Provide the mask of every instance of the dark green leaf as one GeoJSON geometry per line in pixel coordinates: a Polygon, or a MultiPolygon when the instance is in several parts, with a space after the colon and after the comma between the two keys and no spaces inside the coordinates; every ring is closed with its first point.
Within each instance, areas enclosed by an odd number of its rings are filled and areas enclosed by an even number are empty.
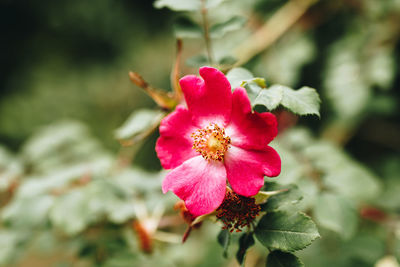
{"type": "Polygon", "coordinates": [[[228,255],[228,250],[230,243],[231,235],[229,231],[225,229],[226,230],[221,230],[217,237],[218,243],[222,246],[223,250],[223,255],[226,259],[228,255]]]}
{"type": "Polygon", "coordinates": [[[303,249],[312,243],[319,235],[317,228],[311,218],[302,213],[291,213],[283,211],[268,212],[260,221],[256,227],[255,234],[258,240],[266,247],[271,250],[294,251],[303,249]]]}
{"type": "Polygon", "coordinates": [[[315,89],[308,87],[303,87],[298,90],[294,90],[288,87],[280,85],[274,85],[269,88],[261,91],[254,101],[252,106],[260,105],[265,106],[268,110],[272,110],[276,109],[280,105],[281,105],[296,114],[303,115],[315,115],[320,116],[319,111],[320,103],[320,99],[318,94],[315,89]]]}
{"type": "Polygon", "coordinates": [[[300,259],[293,254],[291,253],[284,252],[277,250],[276,250],[268,254],[266,267],[301,267],[305,265],[300,261],[300,259]]]}
{"type": "Polygon", "coordinates": [[[219,38],[223,37],[226,33],[237,30],[243,27],[247,20],[244,18],[239,16],[235,16],[224,22],[213,25],[210,29],[210,36],[213,38],[219,38]]]}
{"type": "Polygon", "coordinates": [[[254,241],[253,233],[245,233],[240,237],[239,242],[239,249],[236,255],[236,259],[238,260],[239,264],[243,265],[244,263],[246,253],[247,249],[255,244],[255,239],[254,241]]]}
{"type": "Polygon", "coordinates": [[[265,211],[273,211],[278,209],[283,206],[290,204],[295,204],[299,202],[302,198],[302,195],[300,191],[296,185],[284,185],[286,186],[279,185],[275,183],[267,183],[266,186],[266,190],[270,191],[273,190],[277,190],[286,189],[286,191],[284,191],[278,194],[271,196],[263,206],[262,204],[262,210],[265,211]]]}
{"type": "Polygon", "coordinates": [[[197,24],[191,20],[185,17],[180,17],[180,18],[176,20],[174,24],[174,28],[175,36],[178,38],[201,38],[203,33],[203,31],[201,27],[197,24]]]}
{"type": "Polygon", "coordinates": [[[352,237],[355,233],[357,227],[358,221],[356,210],[352,203],[340,195],[328,193],[324,193],[319,196],[314,211],[314,215],[316,220],[319,224],[325,228],[335,232],[339,234],[343,239],[348,239],[352,237]]]}

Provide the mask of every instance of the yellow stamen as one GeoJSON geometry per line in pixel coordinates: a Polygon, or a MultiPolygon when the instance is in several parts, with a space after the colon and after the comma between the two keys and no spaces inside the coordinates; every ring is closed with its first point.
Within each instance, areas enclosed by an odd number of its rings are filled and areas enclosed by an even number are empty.
{"type": "Polygon", "coordinates": [[[207,160],[215,160],[222,161],[224,157],[225,153],[230,146],[231,141],[229,136],[225,136],[225,129],[221,127],[214,123],[210,123],[210,125],[202,129],[199,129],[190,135],[194,140],[192,148],[198,152],[207,160]]]}

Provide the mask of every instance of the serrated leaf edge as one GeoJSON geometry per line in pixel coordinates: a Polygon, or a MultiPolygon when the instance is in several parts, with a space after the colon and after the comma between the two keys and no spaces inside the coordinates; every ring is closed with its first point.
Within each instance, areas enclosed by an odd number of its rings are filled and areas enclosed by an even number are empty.
{"type": "MultiPolygon", "coordinates": [[[[313,238],[311,239],[309,243],[302,247],[296,248],[292,249],[294,250],[289,250],[271,246],[266,247],[271,250],[279,250],[285,252],[293,252],[302,250],[306,248],[313,243],[316,239],[321,237],[319,233],[318,228],[316,224],[312,219],[311,217],[302,212],[297,212],[300,216],[304,216],[306,218],[310,219],[311,221],[314,225],[317,231],[317,232],[313,238]]],[[[260,240],[259,241],[257,236],[255,233],[255,236],[260,243],[262,244],[262,243],[260,240]]],[[[276,211],[279,212],[281,211],[276,211]]],[[[300,232],[295,232],[298,233],[300,232]]],[[[289,232],[288,230],[287,232],[289,232]]]]}

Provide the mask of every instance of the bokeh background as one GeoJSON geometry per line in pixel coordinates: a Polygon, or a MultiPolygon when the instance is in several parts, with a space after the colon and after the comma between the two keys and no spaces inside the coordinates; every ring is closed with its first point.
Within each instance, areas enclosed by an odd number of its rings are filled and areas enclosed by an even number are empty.
{"type": "MultiPolygon", "coordinates": [[[[115,174],[113,164],[124,152],[113,133],[134,110],[156,106],[142,90],[130,83],[127,71],[135,70],[155,87],[170,91],[170,74],[176,52],[173,23],[182,13],[153,7],[153,1],[103,0],[16,1],[2,0],[0,4],[0,163],[0,266],[153,266],[157,263],[161,266],[236,266],[234,261],[223,259],[215,237],[219,227],[208,223],[185,244],[157,244],[152,255],[143,254],[131,220],[138,220],[139,208],[131,203],[144,203],[150,207],[164,201],[164,209],[170,210],[176,199],[172,196],[162,196],[159,188],[163,173],[154,151],[156,131],[140,144],[127,168],[115,174]],[[116,177],[110,186],[108,176],[116,177]]],[[[315,4],[274,43],[244,65],[256,75],[267,79],[268,84],[278,83],[297,88],[306,85],[317,89],[322,99],[321,117],[301,117],[294,128],[305,127],[311,139],[328,141],[373,175],[380,187],[374,198],[357,202],[359,208],[370,205],[393,220],[396,226],[387,233],[385,226],[375,222],[360,223],[361,238],[355,234],[341,241],[339,236],[332,236],[326,250],[343,246],[343,250],[355,252],[338,258],[339,250],[330,256],[311,248],[304,252],[304,260],[312,266],[371,266],[387,254],[399,256],[400,168],[399,88],[400,84],[400,4],[398,0],[342,0],[334,1],[322,0],[315,4]],[[320,255],[313,265],[313,255],[320,255]],[[395,243],[388,248],[386,242],[395,243]]],[[[215,21],[230,14],[240,14],[248,18],[246,26],[215,41],[214,52],[217,58],[242,41],[290,1],[283,0],[253,0],[249,1],[225,1],[221,7],[210,10],[210,18],[215,21]]],[[[183,61],[205,51],[201,40],[184,39],[183,61]]],[[[196,63],[182,66],[182,74],[197,73],[196,63]]],[[[254,261],[249,266],[263,266],[258,252],[252,252],[254,261]]],[[[181,235],[183,226],[177,225],[166,229],[181,235]]],[[[282,124],[291,124],[296,120],[282,115],[282,124]]],[[[183,14],[198,19],[198,14],[183,14]]],[[[364,190],[361,183],[357,190],[364,190]]]]}

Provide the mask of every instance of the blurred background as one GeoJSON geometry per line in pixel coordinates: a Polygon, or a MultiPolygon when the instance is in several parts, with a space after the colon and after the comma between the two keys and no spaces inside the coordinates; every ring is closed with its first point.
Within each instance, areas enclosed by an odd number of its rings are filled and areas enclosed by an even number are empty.
{"type": "MultiPolygon", "coordinates": [[[[104,0],[15,1],[0,0],[0,204],[0,266],[155,266],[236,266],[235,260],[225,260],[215,238],[220,227],[209,222],[183,245],[178,242],[185,225],[164,222],[170,235],[159,237],[151,255],[144,253],[140,230],[132,226],[132,222],[158,220],[157,208],[146,211],[146,207],[160,206],[160,210],[171,210],[176,200],[173,196],[163,196],[159,189],[163,174],[154,150],[157,131],[140,143],[132,162],[120,170],[114,165],[124,152],[114,133],[134,110],[156,106],[144,92],[129,82],[128,71],[136,71],[155,87],[170,91],[170,72],[176,56],[174,22],[183,15],[198,19],[199,14],[154,8],[152,1],[104,0]]],[[[291,125],[297,121],[293,134],[281,139],[286,144],[327,142],[346,157],[373,177],[373,189],[365,189],[363,183],[352,185],[356,191],[374,192],[368,197],[354,200],[354,210],[360,218],[352,231],[341,236],[333,233],[346,231],[346,218],[330,227],[320,219],[323,237],[325,225],[327,233],[320,243],[305,250],[301,255],[308,266],[373,266],[387,254],[399,257],[400,163],[399,89],[400,85],[400,1],[396,0],[321,0],[306,7],[303,15],[263,51],[243,64],[257,76],[266,78],[268,84],[280,83],[295,88],[306,86],[316,88],[322,99],[321,119],[314,117],[295,118],[282,116],[279,123],[291,125]]],[[[285,0],[227,1],[209,11],[210,20],[216,22],[230,15],[239,15],[247,18],[247,23],[236,32],[230,32],[214,42],[215,58],[222,58],[289,3],[285,0]]],[[[183,39],[183,62],[198,54],[205,54],[203,44],[197,40],[183,39]]],[[[250,266],[264,266],[257,248],[250,253],[250,266]]],[[[182,67],[182,75],[197,72],[196,60],[182,67]]],[[[286,181],[297,181],[288,170],[296,171],[289,161],[286,166],[286,181]]],[[[172,211],[170,220],[178,220],[172,211]]],[[[329,176],[335,180],[334,170],[329,176]]],[[[284,22],[291,17],[280,17],[284,22]]]]}

